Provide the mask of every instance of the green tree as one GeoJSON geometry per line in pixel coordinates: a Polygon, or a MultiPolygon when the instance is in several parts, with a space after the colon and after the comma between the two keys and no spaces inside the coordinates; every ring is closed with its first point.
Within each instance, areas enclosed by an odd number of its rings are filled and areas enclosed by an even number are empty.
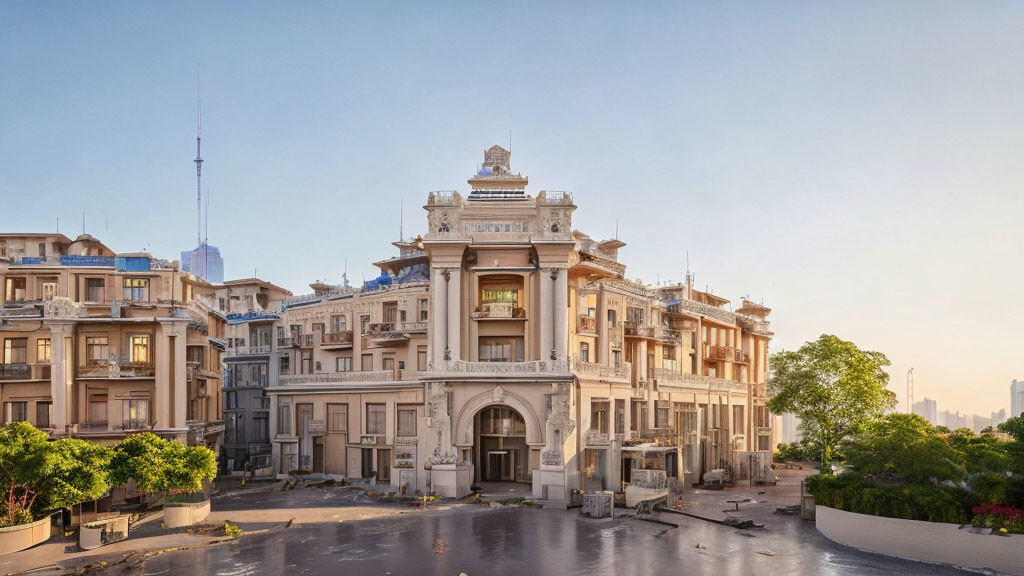
{"type": "Polygon", "coordinates": [[[929,422],[920,416],[912,414],[891,413],[863,425],[858,433],[845,446],[847,461],[857,473],[883,480],[923,484],[928,483],[931,479],[961,481],[966,477],[961,454],[955,450],[941,437],[937,435],[929,422]]]}
{"type": "Polygon", "coordinates": [[[137,491],[149,493],[165,492],[195,492],[201,490],[203,482],[214,479],[217,471],[215,454],[207,448],[200,446],[185,446],[178,442],[162,439],[149,431],[127,437],[115,448],[112,464],[112,482],[116,485],[122,485],[134,478],[137,491]]]}
{"type": "Polygon", "coordinates": [[[1012,471],[1018,474],[1024,474],[1024,416],[1018,416],[1007,419],[1004,423],[999,424],[998,429],[1003,432],[1009,434],[1013,437],[1013,441],[1007,445],[1007,450],[1010,460],[1010,467],[1012,471]]]}
{"type": "Polygon", "coordinates": [[[108,470],[112,454],[109,448],[83,440],[66,438],[50,442],[48,435],[26,422],[14,422],[0,428],[0,487],[4,492],[0,524],[12,525],[26,522],[40,514],[61,508],[68,508],[82,502],[100,498],[109,488],[108,470]]]}
{"type": "Polygon", "coordinates": [[[1012,461],[1009,450],[1011,443],[1001,440],[990,434],[975,435],[971,430],[963,428],[947,435],[948,443],[956,450],[963,455],[963,460],[968,474],[973,474],[989,472],[1004,473],[1012,468],[1012,461]]]}
{"type": "Polygon", "coordinates": [[[784,351],[773,354],[770,359],[769,408],[774,414],[793,413],[802,419],[801,428],[805,437],[820,448],[822,471],[830,474],[835,452],[842,442],[867,422],[882,415],[885,410],[895,405],[896,395],[885,387],[889,377],[883,368],[891,364],[882,352],[862,351],[852,343],[831,335],[823,335],[817,341],[805,343],[798,351],[784,351]]]}

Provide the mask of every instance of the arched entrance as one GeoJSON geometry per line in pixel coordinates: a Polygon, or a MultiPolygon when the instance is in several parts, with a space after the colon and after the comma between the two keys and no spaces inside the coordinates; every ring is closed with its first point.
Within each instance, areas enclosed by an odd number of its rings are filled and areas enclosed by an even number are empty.
{"type": "Polygon", "coordinates": [[[505,404],[492,404],[481,409],[474,417],[473,426],[474,434],[475,476],[474,480],[478,482],[498,482],[529,481],[529,450],[526,440],[526,422],[518,411],[505,404]]]}

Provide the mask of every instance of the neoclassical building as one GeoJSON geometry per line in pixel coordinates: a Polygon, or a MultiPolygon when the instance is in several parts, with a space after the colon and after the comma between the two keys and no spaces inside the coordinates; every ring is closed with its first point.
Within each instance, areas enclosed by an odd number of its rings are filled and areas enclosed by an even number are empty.
{"type": "Polygon", "coordinates": [[[733,311],[728,300],[693,288],[691,277],[684,284],[652,287],[625,279],[625,265],[618,261],[619,239],[597,241],[572,228],[573,198],[568,193],[545,191],[527,195],[528,178],[511,171],[509,152],[496,145],[485,152],[483,166],[468,180],[469,192],[431,192],[426,201],[428,232],[411,243],[398,243],[400,258],[381,262],[382,278],[361,289],[320,286],[314,295],[287,300],[282,324],[287,337],[299,337],[308,350],[296,347],[280,386],[271,389],[275,465],[281,474],[308,463],[311,470],[362,478],[375,471],[377,479],[408,490],[432,490],[448,496],[465,496],[473,483],[502,481],[530,483],[536,499],[560,503],[575,488],[621,490],[635,468],[659,468],[682,487],[698,482],[703,472],[722,468],[739,478],[758,476],[769,463],[775,426],[764,404],[770,309],[746,299],[733,311]],[[340,335],[334,319],[343,318],[345,332],[359,317],[360,337],[340,335]],[[398,329],[398,310],[419,322],[415,330],[398,329]],[[366,327],[382,322],[386,330],[376,332],[366,327]]]}

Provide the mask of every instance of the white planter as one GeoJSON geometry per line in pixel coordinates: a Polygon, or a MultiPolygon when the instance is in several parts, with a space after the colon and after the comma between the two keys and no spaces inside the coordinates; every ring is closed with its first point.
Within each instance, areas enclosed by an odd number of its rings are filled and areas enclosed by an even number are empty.
{"type": "Polygon", "coordinates": [[[210,499],[205,501],[194,503],[173,503],[164,505],[164,525],[168,528],[175,528],[194,525],[199,523],[206,519],[210,512],[210,499]]]}
{"type": "Polygon", "coordinates": [[[126,539],[129,531],[129,516],[118,516],[80,525],[79,536],[79,547],[86,550],[97,548],[104,545],[126,539]]]}
{"type": "Polygon", "coordinates": [[[51,517],[48,516],[32,523],[9,527],[0,528],[0,555],[16,552],[32,547],[49,539],[51,535],[51,517]]]}
{"type": "Polygon", "coordinates": [[[975,533],[968,527],[962,528],[958,525],[879,517],[848,512],[816,505],[816,528],[828,538],[838,543],[867,551],[909,559],[969,568],[978,570],[986,568],[1008,574],[1024,576],[1024,535],[1001,536],[975,533]]]}

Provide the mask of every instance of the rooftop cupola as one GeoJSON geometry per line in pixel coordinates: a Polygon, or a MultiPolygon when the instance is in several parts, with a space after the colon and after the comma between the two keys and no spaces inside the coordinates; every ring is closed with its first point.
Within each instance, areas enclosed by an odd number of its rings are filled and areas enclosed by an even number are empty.
{"type": "Polygon", "coordinates": [[[469,196],[469,200],[509,200],[526,199],[525,188],[528,183],[528,178],[517,173],[512,175],[510,168],[510,151],[496,145],[484,151],[484,161],[475,175],[468,180],[472,190],[469,196]]]}

